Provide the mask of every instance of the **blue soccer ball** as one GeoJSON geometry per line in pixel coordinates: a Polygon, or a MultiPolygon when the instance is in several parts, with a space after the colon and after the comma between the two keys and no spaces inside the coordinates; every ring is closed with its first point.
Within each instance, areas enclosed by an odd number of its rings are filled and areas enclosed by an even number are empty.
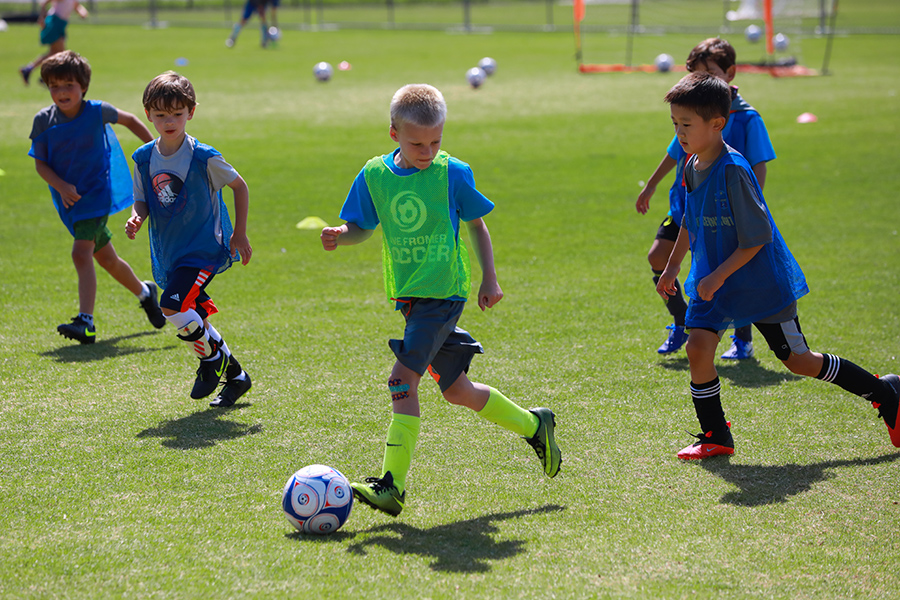
{"type": "Polygon", "coordinates": [[[487,76],[484,70],[480,67],[473,67],[466,72],[466,79],[472,88],[476,89],[484,83],[487,76]]]}
{"type": "Polygon", "coordinates": [[[748,41],[752,43],[755,43],[759,41],[762,35],[762,30],[759,26],[754,24],[751,24],[746,27],[745,32],[745,36],[748,41]]]}
{"type": "Polygon", "coordinates": [[[674,66],[674,59],[671,55],[664,53],[657,55],[655,61],[655,65],[656,69],[660,72],[667,72],[671,70],[674,66]]]}
{"type": "Polygon", "coordinates": [[[353,491],[347,478],[333,467],[317,464],[313,464],[300,469],[289,478],[283,492],[282,506],[287,520],[298,530],[304,533],[324,535],[337,531],[349,518],[353,504],[353,491]]]}
{"type": "Polygon", "coordinates": [[[330,80],[333,74],[333,68],[331,64],[323,61],[315,64],[314,66],[313,73],[316,79],[321,82],[326,82],[330,80]]]}
{"type": "Polygon", "coordinates": [[[497,64],[493,58],[489,57],[484,57],[479,61],[478,65],[484,72],[488,76],[492,76],[496,72],[497,64]]]}

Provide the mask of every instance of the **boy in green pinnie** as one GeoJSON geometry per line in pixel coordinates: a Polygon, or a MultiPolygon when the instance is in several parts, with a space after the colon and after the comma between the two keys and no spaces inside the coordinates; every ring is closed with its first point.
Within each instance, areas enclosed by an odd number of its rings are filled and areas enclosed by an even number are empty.
{"type": "Polygon", "coordinates": [[[481,417],[524,437],[537,453],[546,474],[553,478],[560,470],[561,454],[554,438],[555,416],[548,408],[523,409],[492,387],[470,381],[467,374],[472,357],[484,350],[469,333],[456,326],[470,289],[470,270],[467,252],[459,236],[459,222],[466,222],[483,274],[477,302],[482,311],[502,300],[503,293],[497,281],[490,235],[483,219],[495,205],[477,190],[470,167],[440,150],[447,105],[439,91],[428,84],[410,84],[397,91],[392,100],[390,136],[400,147],[391,153],[370,159],[356,178],[340,213],[345,225],[323,228],[321,238],[325,251],[366,241],[380,223],[383,231],[383,264],[386,293],[407,320],[403,339],[388,342],[397,359],[388,381],[394,413],[388,431],[381,476],[367,478],[364,483],[351,483],[357,500],[396,517],[404,508],[406,481],[420,425],[418,386],[426,370],[436,380],[446,401],[470,408],[481,417]]]}

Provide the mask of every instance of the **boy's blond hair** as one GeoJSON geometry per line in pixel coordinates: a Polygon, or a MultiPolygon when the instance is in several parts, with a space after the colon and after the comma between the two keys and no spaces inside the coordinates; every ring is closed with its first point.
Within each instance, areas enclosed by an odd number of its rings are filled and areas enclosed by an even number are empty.
{"type": "Polygon", "coordinates": [[[89,62],[79,54],[70,50],[66,50],[52,55],[41,63],[41,80],[47,84],[54,80],[60,81],[75,80],[81,87],[85,93],[88,89],[91,77],[91,68],[89,62]]]}
{"type": "Polygon", "coordinates": [[[143,94],[143,105],[146,111],[155,110],[171,111],[180,108],[193,110],[197,103],[194,89],[190,81],[185,77],[173,71],[166,71],[153,79],[146,87],[143,94]]]}
{"type": "Polygon", "coordinates": [[[427,84],[408,84],[399,89],[393,96],[390,107],[391,125],[397,130],[404,124],[411,124],[423,127],[435,127],[444,123],[446,119],[447,111],[446,103],[440,91],[436,88],[427,84]]]}

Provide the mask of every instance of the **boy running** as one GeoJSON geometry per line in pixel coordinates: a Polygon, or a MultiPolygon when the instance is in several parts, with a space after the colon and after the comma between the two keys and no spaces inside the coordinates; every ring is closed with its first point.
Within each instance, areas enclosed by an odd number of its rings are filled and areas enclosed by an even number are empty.
{"type": "Polygon", "coordinates": [[[892,444],[900,448],[900,429],[897,425],[900,377],[890,374],[881,379],[842,357],[810,351],[797,317],[797,300],[809,291],[803,273],[782,238],[770,214],[758,182],[747,160],[725,144],[721,134],[728,120],[731,97],[729,86],[721,78],[698,72],[686,76],[666,94],[677,139],[690,157],[684,169],[686,200],[683,222],[673,252],[656,288],[664,300],[677,292],[676,278],[688,249],[691,253],[691,268],[683,288],[690,299],[685,322],[690,331],[686,348],[690,368],[692,401],[702,430],[697,441],[676,454],[682,460],[734,454],[734,441],[720,401],[720,384],[714,362],[717,345],[727,327],[754,324],[777,357],[793,373],[828,381],[871,402],[887,425],[892,444]]]}
{"type": "Polygon", "coordinates": [[[60,218],[74,238],[71,255],[78,276],[79,314],[69,322],[58,326],[57,331],[65,337],[86,344],[94,344],[97,332],[94,319],[97,284],[94,260],[119,283],[137,297],[151,324],[158,329],[166,323],[157,303],[157,289],[155,283],[139,281],[128,263],[118,256],[111,241],[112,234],[107,226],[108,217],[130,206],[133,200],[130,176],[123,152],[110,123],[122,124],[144,142],[152,139],[150,132],[138,118],[105,102],[84,99],[90,83],[91,69],[87,60],[75,52],[63,51],[52,56],[41,64],[41,77],[48,87],[53,103],[34,116],[29,155],[34,158],[37,172],[49,185],[52,198],[60,218]]]}
{"type": "Polygon", "coordinates": [[[351,483],[358,500],[395,517],[405,506],[406,481],[420,427],[419,384],[425,372],[431,373],[447,402],[472,409],[481,417],[521,436],[533,447],[547,476],[554,477],[560,469],[561,453],[554,439],[555,415],[547,408],[524,409],[490,386],[470,381],[467,374],[472,357],[484,349],[470,334],[457,326],[470,289],[470,269],[467,251],[459,235],[460,222],[466,222],[483,274],[477,302],[482,311],[493,306],[504,297],[495,272],[491,239],[483,218],[495,205],[476,189],[471,167],[440,150],[447,108],[442,93],[428,84],[410,84],[397,91],[391,103],[390,138],[400,146],[390,154],[370,159],[355,179],[341,212],[344,226],[323,228],[321,238],[325,251],[366,241],[380,223],[382,228],[384,282],[388,299],[394,301],[407,322],[403,338],[388,341],[397,360],[387,381],[393,407],[380,477],[368,477],[364,483],[351,483]]]}
{"type": "Polygon", "coordinates": [[[178,337],[188,343],[200,362],[191,395],[195,399],[205,398],[215,390],[224,373],[225,385],[209,406],[229,407],[251,388],[251,381],[219,333],[206,319],[219,311],[205,290],[215,275],[227,270],[238,257],[245,266],[250,261],[252,251],[246,232],[250,192],[245,182],[215,149],[186,134],[186,124],[193,116],[197,102],[193,86],[188,79],[171,70],[154,78],[145,89],[143,97],[145,111],[160,137],[135,151],[134,204],[131,217],[126,224],[126,232],[132,240],[146,219],[150,217],[150,247],[154,279],[164,288],[161,301],[162,312],[178,331],[178,337]],[[233,228],[220,190],[227,185],[234,193],[235,223],[233,228]]]}

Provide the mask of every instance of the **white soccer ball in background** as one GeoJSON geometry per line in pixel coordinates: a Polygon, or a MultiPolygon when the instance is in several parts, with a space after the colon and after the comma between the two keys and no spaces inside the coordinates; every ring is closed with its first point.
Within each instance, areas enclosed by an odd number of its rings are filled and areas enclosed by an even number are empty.
{"type": "Polygon", "coordinates": [[[746,27],[745,32],[745,36],[748,41],[752,43],[755,43],[759,41],[762,35],[762,30],[759,26],[754,24],[751,24],[746,27]]]}
{"type": "Polygon", "coordinates": [[[497,66],[496,61],[492,58],[488,57],[484,57],[478,62],[478,67],[482,69],[487,76],[491,76],[495,73],[497,66]]]}
{"type": "Polygon", "coordinates": [[[787,49],[790,45],[790,41],[788,37],[781,33],[779,33],[774,36],[773,41],[776,50],[783,51],[787,49]]]}
{"type": "Polygon", "coordinates": [[[667,72],[671,70],[674,66],[674,59],[671,55],[664,53],[657,55],[655,60],[655,64],[656,68],[659,72],[667,72]]]}
{"type": "Polygon", "coordinates": [[[288,479],[283,492],[282,505],[287,520],[298,530],[304,533],[323,535],[335,532],[344,524],[349,517],[353,506],[353,492],[348,479],[333,467],[317,464],[304,467],[296,472],[288,479]]]}
{"type": "Polygon", "coordinates": [[[278,41],[281,37],[281,33],[279,28],[275,26],[270,26],[268,29],[268,35],[270,40],[274,41],[278,41]]]}
{"type": "Polygon", "coordinates": [[[480,67],[473,67],[466,72],[466,80],[472,87],[477,89],[479,87],[483,84],[486,78],[486,74],[484,70],[480,67]]]}
{"type": "Polygon", "coordinates": [[[8,24],[4,19],[0,19],[0,32],[4,32],[8,30],[8,24]]]}
{"type": "Polygon", "coordinates": [[[322,61],[316,64],[313,69],[313,73],[316,79],[322,82],[326,82],[330,80],[333,74],[333,69],[332,65],[327,62],[322,61]]]}

